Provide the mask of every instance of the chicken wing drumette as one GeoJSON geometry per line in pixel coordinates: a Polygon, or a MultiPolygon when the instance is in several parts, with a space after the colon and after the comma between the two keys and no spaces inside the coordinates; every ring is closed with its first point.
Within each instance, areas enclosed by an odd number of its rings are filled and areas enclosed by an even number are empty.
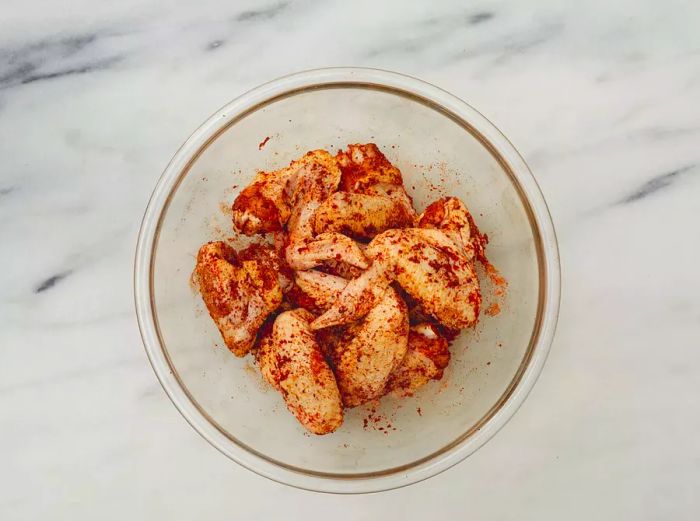
{"type": "Polygon", "coordinates": [[[326,434],[334,431],[343,423],[343,411],[340,393],[333,374],[320,349],[309,323],[314,317],[303,308],[281,313],[275,320],[270,333],[262,333],[257,352],[257,358],[262,374],[268,382],[281,392],[288,408],[305,428],[315,434],[326,434]]]}

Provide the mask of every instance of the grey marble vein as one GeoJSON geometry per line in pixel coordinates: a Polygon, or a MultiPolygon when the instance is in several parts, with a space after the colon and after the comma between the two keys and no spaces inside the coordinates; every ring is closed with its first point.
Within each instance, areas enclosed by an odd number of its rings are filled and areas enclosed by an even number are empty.
{"type": "Polygon", "coordinates": [[[696,168],[697,164],[691,164],[656,176],[649,180],[626,196],[617,201],[614,205],[627,204],[638,201],[669,187],[684,175],[691,172],[696,168]]]}
{"type": "Polygon", "coordinates": [[[52,288],[67,277],[72,274],[73,270],[65,270],[50,276],[45,279],[34,288],[34,293],[39,294],[51,289],[52,288]]]}
{"type": "Polygon", "coordinates": [[[86,65],[58,70],[58,71],[36,74],[31,74],[21,79],[20,84],[29,84],[39,81],[60,78],[66,76],[84,74],[107,69],[114,64],[119,62],[122,58],[116,57],[106,59],[97,61],[96,61],[86,65]]]}
{"type": "Polygon", "coordinates": [[[280,14],[289,6],[289,2],[283,1],[267,7],[244,11],[235,16],[235,21],[245,22],[262,21],[272,19],[280,14]]]}
{"type": "Polygon", "coordinates": [[[561,22],[551,22],[523,30],[519,30],[488,40],[484,43],[464,47],[458,51],[446,54],[443,63],[452,63],[460,60],[487,57],[491,59],[491,65],[503,65],[511,59],[543,46],[549,43],[562,33],[564,26],[561,22]]]}
{"type": "Polygon", "coordinates": [[[39,81],[60,78],[67,76],[78,75],[104,70],[108,68],[122,60],[122,56],[114,54],[103,56],[85,52],[98,41],[99,36],[95,34],[86,34],[38,41],[15,48],[8,48],[0,49],[0,89],[6,89],[13,86],[31,84],[39,81]]]}
{"type": "Polygon", "coordinates": [[[478,25],[493,19],[495,15],[493,12],[485,11],[481,11],[483,12],[478,12],[469,16],[469,23],[472,25],[478,25]]]}
{"type": "Polygon", "coordinates": [[[470,9],[438,16],[431,16],[417,21],[413,31],[407,31],[405,35],[399,32],[389,33],[387,40],[380,45],[373,46],[366,51],[366,58],[374,58],[380,56],[398,56],[429,52],[431,48],[442,45],[445,40],[452,39],[459,40],[459,36],[465,34],[469,27],[479,25],[494,18],[494,13],[486,11],[475,12],[470,9]]]}
{"type": "Polygon", "coordinates": [[[73,54],[83,49],[97,40],[97,33],[90,33],[63,37],[49,38],[27,43],[16,47],[8,47],[0,48],[0,58],[10,63],[22,62],[40,54],[49,55],[68,55],[73,54]]]}

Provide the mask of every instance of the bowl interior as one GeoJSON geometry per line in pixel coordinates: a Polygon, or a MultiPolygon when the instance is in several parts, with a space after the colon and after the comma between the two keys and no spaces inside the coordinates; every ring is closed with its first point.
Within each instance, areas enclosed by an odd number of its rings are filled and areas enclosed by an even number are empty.
{"type": "Polygon", "coordinates": [[[301,90],[272,99],[230,122],[193,157],[162,214],[151,263],[151,298],[165,357],[195,406],[233,443],[272,462],[303,473],[341,477],[377,475],[401,471],[437,455],[477,431],[511,392],[528,360],[537,319],[541,283],[539,273],[535,229],[518,185],[490,147],[473,131],[432,104],[406,94],[377,86],[336,86],[301,90]],[[206,241],[226,238],[238,246],[248,242],[233,232],[229,208],[240,189],[250,182],[258,169],[278,169],[310,149],[325,148],[333,152],[349,143],[375,142],[401,170],[418,212],[442,195],[456,195],[468,205],[482,231],[489,235],[488,257],[508,281],[507,294],[496,299],[484,276],[484,309],[497,300],[501,312],[492,317],[484,314],[476,328],[462,333],[451,346],[452,360],[442,381],[430,383],[410,399],[383,398],[380,403],[347,411],[345,423],[336,433],[321,437],[308,435],[287,411],[281,396],[264,383],[250,358],[238,359],[228,352],[190,280],[198,248],[206,241]]]}

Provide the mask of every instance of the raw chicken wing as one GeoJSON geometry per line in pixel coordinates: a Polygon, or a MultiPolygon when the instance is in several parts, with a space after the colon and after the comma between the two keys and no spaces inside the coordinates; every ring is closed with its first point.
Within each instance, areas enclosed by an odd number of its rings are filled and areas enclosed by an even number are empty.
{"type": "Polygon", "coordinates": [[[258,330],[265,320],[281,303],[283,290],[290,286],[291,280],[281,267],[279,259],[273,248],[265,245],[252,245],[238,253],[224,242],[211,242],[202,246],[198,253],[195,273],[201,294],[209,313],[219,329],[228,348],[237,356],[244,356],[251,348],[258,330]]]}
{"type": "Polygon", "coordinates": [[[409,228],[388,230],[377,236],[369,245],[365,253],[373,262],[370,268],[357,278],[350,282],[332,307],[311,324],[314,329],[352,322],[367,313],[378,301],[382,288],[386,287],[394,280],[419,303],[424,311],[446,327],[453,328],[463,328],[474,324],[478,317],[481,298],[479,284],[472,261],[464,252],[464,248],[455,244],[444,232],[434,229],[409,228]]]}
{"type": "Polygon", "coordinates": [[[400,171],[392,165],[374,143],[349,145],[347,151],[339,151],[336,157],[342,173],[340,191],[333,194],[316,210],[314,228],[317,233],[332,231],[358,238],[371,238],[387,229],[412,226],[416,216],[411,199],[405,191],[400,171]]]}
{"type": "Polygon", "coordinates": [[[480,232],[474,221],[472,216],[462,201],[454,197],[446,197],[432,203],[420,216],[418,220],[418,227],[438,229],[442,231],[457,245],[462,247],[464,253],[470,260],[475,258],[482,262],[486,262],[485,248],[489,238],[480,232]]]}
{"type": "Polygon", "coordinates": [[[262,335],[257,354],[258,363],[265,379],[281,392],[288,408],[306,429],[315,434],[326,434],[334,431],[343,423],[343,412],[340,394],[332,371],[327,363],[309,326],[309,322],[314,316],[302,308],[282,313],[276,318],[270,334],[262,335]]]}
{"type": "Polygon", "coordinates": [[[286,259],[289,266],[296,270],[303,270],[313,268],[326,259],[341,259],[350,264],[365,269],[368,264],[361,250],[351,239],[338,233],[322,233],[315,237],[312,220],[314,214],[322,202],[328,198],[337,188],[341,178],[341,174],[334,158],[327,151],[319,150],[308,153],[296,163],[302,164],[292,180],[290,186],[292,208],[288,226],[288,244],[286,248],[286,259]]]}
{"type": "MultiPolygon", "coordinates": [[[[406,305],[392,286],[384,290],[384,295],[362,320],[329,335],[324,335],[328,355],[331,360],[345,407],[354,407],[381,396],[391,373],[398,367],[406,354],[408,338],[408,311],[406,305]]],[[[347,284],[344,279],[314,271],[296,273],[296,284],[320,307],[329,307],[347,284]]]]}
{"type": "Polygon", "coordinates": [[[287,188],[290,181],[296,174],[298,169],[295,161],[290,166],[280,170],[267,172],[262,171],[258,173],[251,184],[241,191],[235,200],[232,207],[234,227],[243,234],[250,235],[281,231],[290,217],[291,209],[287,193],[287,188]]]}

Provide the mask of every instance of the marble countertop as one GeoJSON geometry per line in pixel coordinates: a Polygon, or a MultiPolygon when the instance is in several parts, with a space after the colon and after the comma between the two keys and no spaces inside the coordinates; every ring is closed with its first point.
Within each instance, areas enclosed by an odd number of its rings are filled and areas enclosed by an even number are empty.
{"type": "Polygon", "coordinates": [[[508,519],[697,519],[700,511],[700,321],[700,5],[696,2],[595,2],[572,4],[551,0],[535,2],[319,2],[124,1],[6,2],[0,4],[0,316],[0,445],[0,516],[4,519],[314,519],[323,515],[335,519],[508,519]],[[264,81],[296,70],[335,65],[375,66],[411,74],[447,89],[481,110],[509,136],[530,163],[550,206],[560,239],[563,292],[559,330],[544,372],[524,406],[493,440],[462,464],[426,482],[388,493],[345,497],[304,492],[260,478],[222,456],[187,425],[162,391],[142,349],[133,309],[132,264],[138,228],[148,197],[166,162],[194,128],[227,100],[264,81]]]}

